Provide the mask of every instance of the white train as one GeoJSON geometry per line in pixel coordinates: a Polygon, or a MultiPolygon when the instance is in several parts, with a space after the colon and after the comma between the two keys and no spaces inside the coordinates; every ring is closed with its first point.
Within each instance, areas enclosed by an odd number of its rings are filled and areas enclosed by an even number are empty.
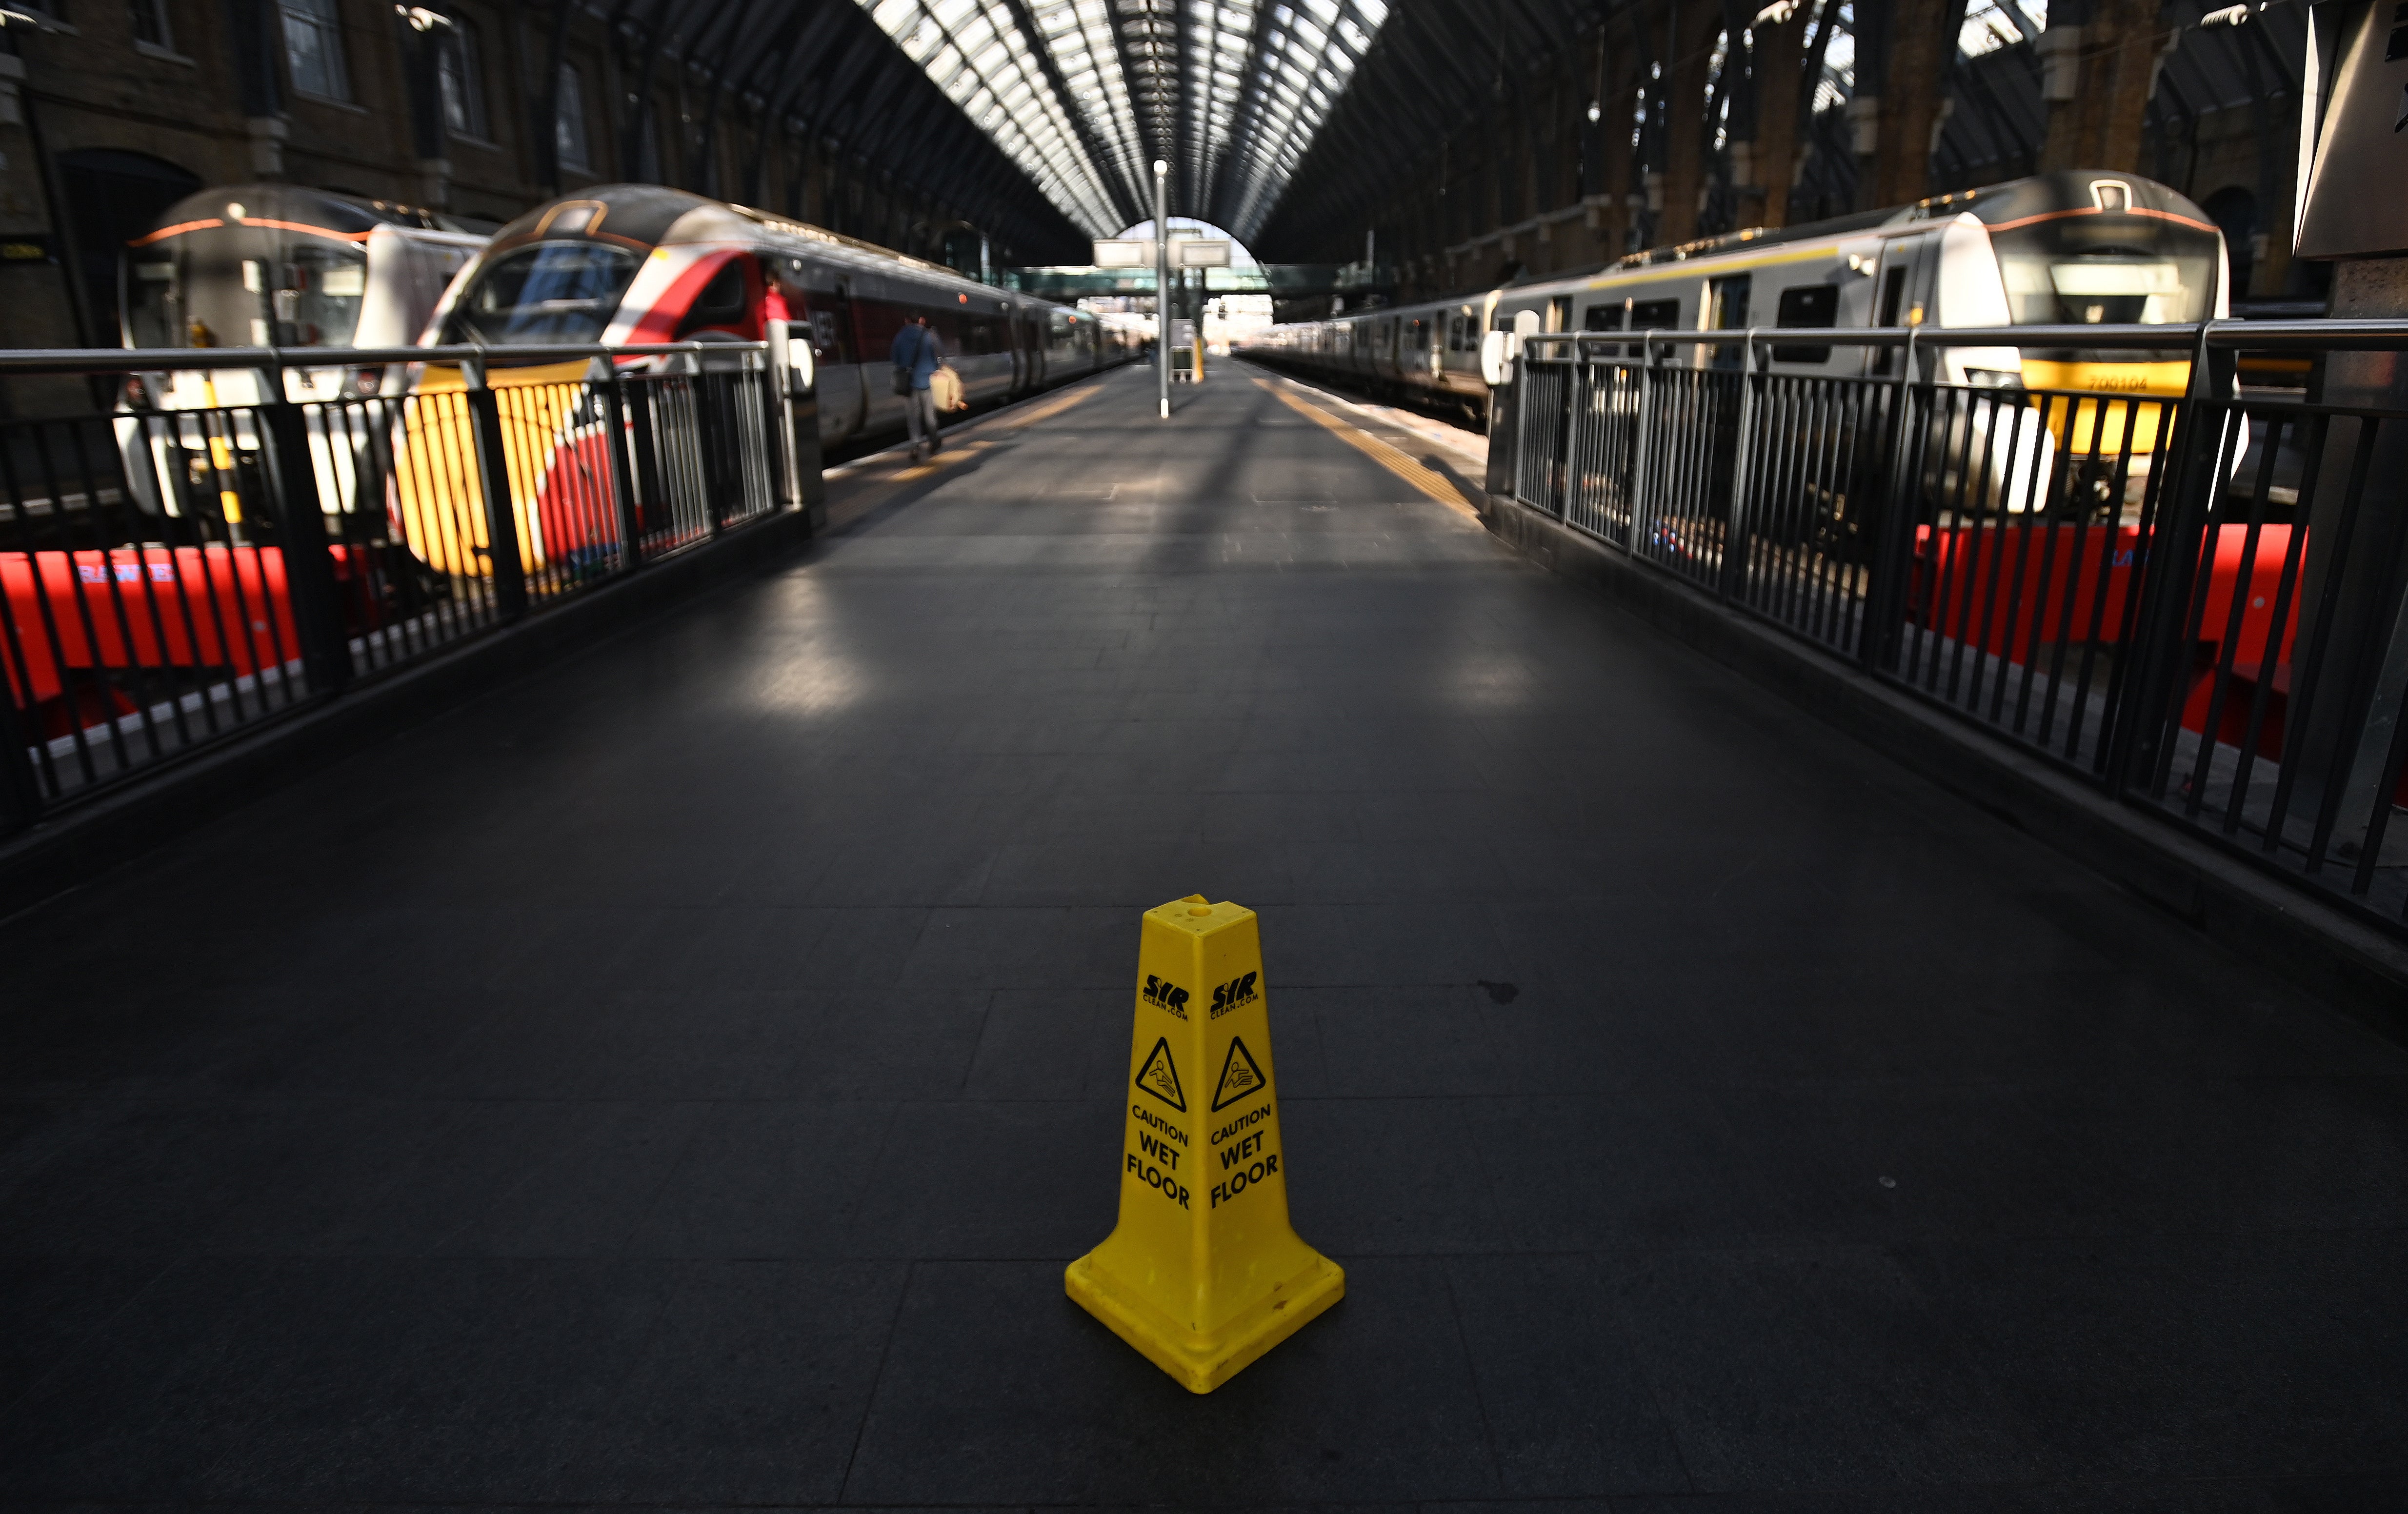
{"type": "MultiPolygon", "coordinates": [[[[2228,261],[2220,231],[2198,207],[2168,187],[2130,174],[2068,170],[1929,199],[1910,207],[1784,229],[1747,231],[1629,256],[1598,273],[1496,289],[1474,296],[1274,327],[1244,350],[1259,360],[1349,380],[1378,392],[1455,405],[1483,416],[1497,372],[1483,372],[1484,336],[1490,331],[1596,333],[1774,328],[1799,333],[1762,350],[1770,372],[1836,378],[1885,373],[1897,355],[1817,336],[1850,327],[2182,323],[2229,315],[2228,261]]],[[[2188,363],[2140,351],[1942,348],[1935,376],[1943,383],[2143,396],[2178,396],[2188,383],[2188,363]]],[[[2128,413],[2136,474],[2157,447],[2156,406],[2073,407],[2055,440],[2078,451],[2118,451],[2128,413]]],[[[1702,367],[1740,365],[1738,348],[1682,347],[1668,361],[1702,367]]]]}
{"type": "MultiPolygon", "coordinates": [[[[275,347],[283,349],[399,347],[416,342],[453,278],[487,242],[428,213],[350,199],[284,184],[251,184],[206,191],[177,203],[128,248],[122,261],[122,342],[135,349],[275,347]]],[[[259,403],[251,371],[236,369],[211,378],[188,371],[144,381],[148,390],[128,401],[174,410],[259,403]]],[[[384,377],[378,369],[287,369],[288,397],[307,401],[377,392],[384,377]]]]}

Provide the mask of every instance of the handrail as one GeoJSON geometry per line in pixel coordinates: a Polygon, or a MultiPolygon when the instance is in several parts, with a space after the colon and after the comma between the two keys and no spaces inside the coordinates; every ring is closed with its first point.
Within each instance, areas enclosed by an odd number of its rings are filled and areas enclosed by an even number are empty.
{"type": "Polygon", "coordinates": [[[2149,325],[2071,324],[1946,328],[1928,324],[1894,328],[1818,327],[1535,333],[1523,337],[1525,345],[1647,345],[1730,347],[1742,344],[1803,343],[1875,348],[1977,347],[2194,351],[2202,344],[2220,350],[2408,350],[2408,320],[2233,321],[2149,325]]]}
{"type": "Polygon", "coordinates": [[[507,366],[565,360],[767,352],[767,342],[748,341],[610,345],[595,344],[462,345],[356,349],[336,348],[77,349],[0,350],[0,373],[69,373],[106,374],[180,370],[301,369],[457,363],[507,366]]]}
{"type": "Polygon", "coordinates": [[[2274,395],[2241,384],[2238,354],[2408,351],[2408,321],[2302,320],[2139,325],[1825,327],[1534,333],[1519,338],[1513,382],[1495,390],[1490,488],[1950,710],[2382,924],[2408,936],[2408,896],[2378,868],[2386,828],[2408,795],[2408,740],[2384,714],[2401,695],[2385,648],[2402,598],[2389,546],[2363,535],[2396,506],[2396,481],[2380,464],[2408,433],[2408,409],[2330,403],[2309,386],[2274,395]],[[2150,390],[2089,393],[2077,371],[2058,384],[1955,385],[1924,353],[1981,348],[2155,360],[2150,390]],[[1766,359],[1787,344],[1907,350],[1862,374],[1814,373],[1802,389],[1766,359]]]}

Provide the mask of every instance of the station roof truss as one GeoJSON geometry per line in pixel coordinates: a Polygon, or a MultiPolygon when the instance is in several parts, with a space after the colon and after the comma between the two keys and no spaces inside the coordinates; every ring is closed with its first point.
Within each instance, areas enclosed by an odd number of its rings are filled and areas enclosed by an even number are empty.
{"type": "MultiPolygon", "coordinates": [[[[2033,44],[2046,21],[2032,0],[1981,0],[1971,9],[1967,35],[1952,85],[1956,107],[1946,121],[1932,160],[1935,181],[1964,185],[1999,175],[2000,166],[2029,160],[2038,152],[2048,126],[2041,62],[2033,44]],[[1972,33],[1976,21],[1997,41],[1977,50],[1972,33]]],[[[2305,21],[2299,7],[2269,6],[2240,25],[2202,25],[2179,15],[2161,58],[2143,121],[2150,133],[2189,134],[2203,115],[2280,102],[2294,109],[2307,46],[2305,21]]]]}
{"type": "Polygon", "coordinates": [[[1276,203],[1388,18],[1389,0],[858,0],[879,27],[1078,224],[1101,237],[1152,216],[1154,161],[1170,164],[1172,211],[1214,221],[1244,241],[1276,203]]]}
{"type": "MultiPolygon", "coordinates": [[[[1393,14],[1275,204],[1248,226],[1252,245],[1265,257],[1311,257],[1356,235],[1399,186],[1437,177],[1446,143],[1530,96],[1526,84],[1537,70],[1558,64],[1574,38],[1604,32],[1617,55],[1643,50],[1664,25],[1662,0],[1396,0],[1393,14]]],[[[2047,0],[1967,0],[1949,91],[1953,104],[1931,164],[1934,182],[1964,187],[2029,172],[2045,135],[2047,117],[2035,39],[2047,25],[2047,0]]],[[[2245,25],[2214,24],[2217,0],[2177,0],[2167,10],[2168,43],[2146,111],[2150,129],[2182,134],[2205,114],[2295,96],[2306,42],[2298,7],[2255,5],[2245,25]]],[[[1809,136],[1827,147],[1809,160],[1801,190],[1836,173],[1845,179],[1825,187],[1852,191],[1855,171],[1843,112],[1855,90],[1853,9],[1846,0],[1770,0],[1757,17],[1805,6],[1815,23],[1833,26],[1815,84],[1809,136]]],[[[1608,69],[1593,61],[1599,101],[1610,82],[1628,79],[1627,68],[1608,69]]],[[[1742,18],[1759,11],[1758,0],[1736,0],[1722,12],[1742,18]]]]}
{"type": "MultiPolygon", "coordinates": [[[[756,163],[748,183],[718,183],[711,168],[713,142],[731,108],[739,104],[770,127],[827,145],[968,216],[1033,262],[1075,256],[1086,234],[1017,153],[974,124],[919,64],[900,53],[869,15],[850,0],[603,0],[599,5],[626,51],[630,95],[611,113],[630,162],[643,161],[646,141],[658,143],[660,180],[748,203],[762,197],[763,170],[756,163]],[[695,105],[687,121],[646,119],[652,85],[674,79],[682,69],[695,105]]],[[[566,20],[569,6],[556,7],[555,29],[566,20]]]]}
{"type": "Polygon", "coordinates": [[[1265,207],[1259,218],[1265,256],[1304,255],[1336,226],[1359,223],[1361,215],[1404,184],[1436,179],[1441,144],[1487,111],[1506,109],[1534,66],[1556,63],[1578,35],[1594,29],[1605,14],[1627,8],[1591,0],[1398,0],[1394,12],[1318,138],[1309,146],[1278,203],[1265,207]]]}

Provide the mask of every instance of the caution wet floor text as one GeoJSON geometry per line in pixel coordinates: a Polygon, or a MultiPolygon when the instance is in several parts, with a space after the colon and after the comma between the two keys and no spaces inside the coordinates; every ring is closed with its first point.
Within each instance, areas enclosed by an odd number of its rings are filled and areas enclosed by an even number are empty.
{"type": "Polygon", "coordinates": [[[1123,1142],[1118,1224],[1108,1239],[1067,1269],[1068,1295],[1194,1393],[1210,1393],[1343,1295],[1343,1273],[1298,1238],[1289,1221],[1257,918],[1242,907],[1191,897],[1147,911],[1143,918],[1123,1142]]]}

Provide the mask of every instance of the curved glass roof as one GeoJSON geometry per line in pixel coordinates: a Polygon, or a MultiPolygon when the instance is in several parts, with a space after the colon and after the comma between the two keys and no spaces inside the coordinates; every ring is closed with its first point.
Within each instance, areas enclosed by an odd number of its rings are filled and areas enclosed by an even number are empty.
{"type": "Polygon", "coordinates": [[[859,0],[883,31],[1078,223],[1098,237],[1151,213],[1153,160],[1172,164],[1172,199],[1179,209],[1210,215],[1242,239],[1258,229],[1388,15],[1387,0],[859,0]]]}

